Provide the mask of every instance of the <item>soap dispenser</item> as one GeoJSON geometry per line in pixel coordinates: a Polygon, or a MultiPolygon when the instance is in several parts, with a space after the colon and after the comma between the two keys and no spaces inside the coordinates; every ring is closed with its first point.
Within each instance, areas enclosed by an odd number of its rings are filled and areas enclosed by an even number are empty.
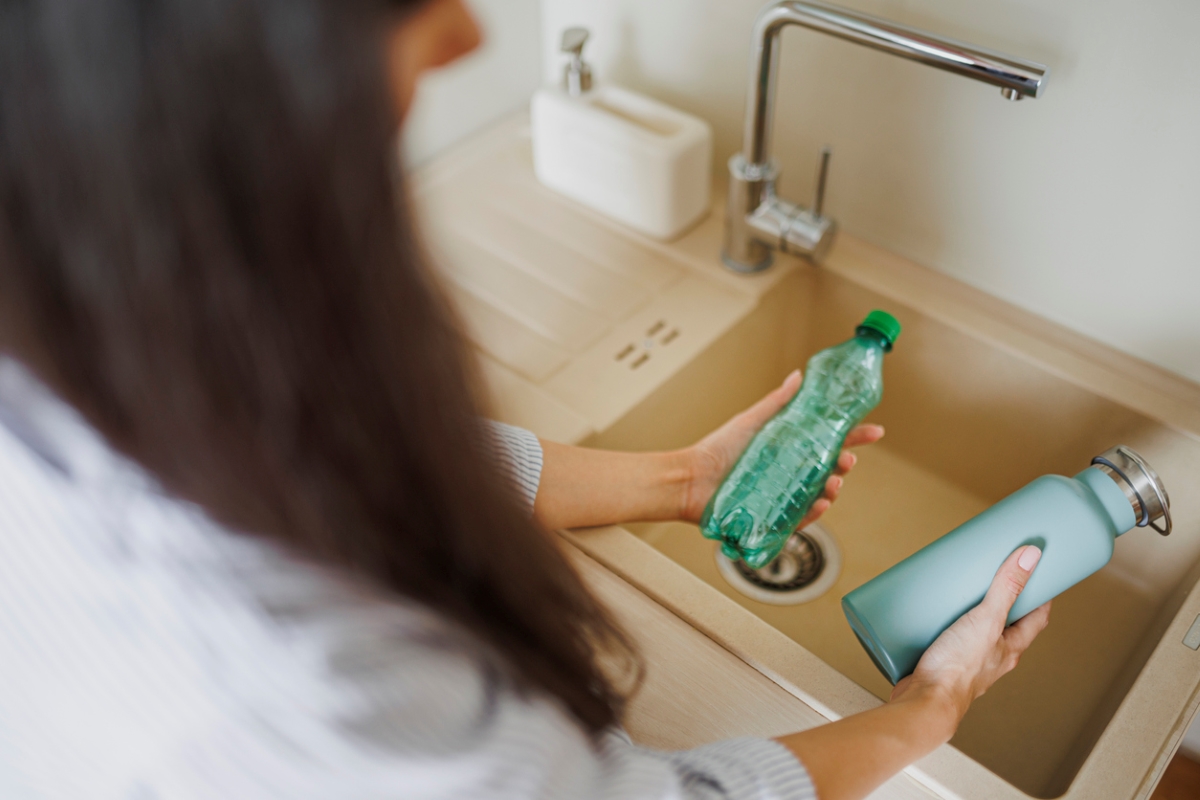
{"type": "Polygon", "coordinates": [[[708,212],[710,204],[712,133],[707,122],[638,93],[610,84],[593,84],[591,68],[582,55],[589,33],[585,28],[572,27],[563,32],[560,49],[568,58],[560,83],[538,89],[531,102],[531,126],[535,174],[542,184],[602,214],[653,238],[669,241],[689,228],[708,212]]]}

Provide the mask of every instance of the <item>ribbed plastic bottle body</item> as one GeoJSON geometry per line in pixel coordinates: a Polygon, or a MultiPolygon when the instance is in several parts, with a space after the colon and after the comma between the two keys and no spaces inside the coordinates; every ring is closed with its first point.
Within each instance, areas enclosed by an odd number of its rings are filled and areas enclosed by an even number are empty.
{"type": "Polygon", "coordinates": [[[722,542],[725,554],[758,569],[773,559],[817,499],[834,468],[846,435],[878,404],[882,396],[882,368],[885,342],[872,332],[863,332],[846,342],[818,353],[809,360],[802,387],[795,397],[758,432],[711,499],[701,519],[702,535],[722,542]]]}

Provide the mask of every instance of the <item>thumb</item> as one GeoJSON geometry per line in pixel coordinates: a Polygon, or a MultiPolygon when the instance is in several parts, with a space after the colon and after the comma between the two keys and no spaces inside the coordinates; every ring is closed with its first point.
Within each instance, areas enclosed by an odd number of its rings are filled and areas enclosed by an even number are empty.
{"type": "Polygon", "coordinates": [[[799,370],[795,370],[785,378],[782,384],[738,416],[738,421],[751,426],[755,429],[759,428],[778,412],[796,393],[801,383],[801,374],[799,370]]]}
{"type": "Polygon", "coordinates": [[[1027,545],[1016,550],[1006,559],[997,572],[981,605],[991,613],[1006,618],[1010,610],[1027,583],[1042,554],[1041,550],[1033,545],[1027,545]]]}
{"type": "Polygon", "coordinates": [[[912,681],[912,675],[910,674],[901,679],[900,681],[895,684],[889,698],[889,702],[897,699],[908,687],[912,681]]]}

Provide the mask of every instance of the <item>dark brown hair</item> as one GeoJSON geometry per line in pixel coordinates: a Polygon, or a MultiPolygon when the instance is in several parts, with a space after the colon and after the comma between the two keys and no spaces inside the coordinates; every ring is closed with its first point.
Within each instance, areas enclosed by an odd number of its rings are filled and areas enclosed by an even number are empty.
{"type": "Polygon", "coordinates": [[[467,351],[449,307],[422,262],[391,165],[397,120],[388,100],[383,36],[414,3],[356,0],[21,0],[0,6],[0,346],[22,359],[85,415],[114,447],[141,463],[170,490],[236,530],[279,542],[312,559],[360,574],[461,624],[497,652],[516,686],[556,695],[591,732],[618,719],[624,696],[596,664],[603,652],[636,664],[627,641],[571,568],[553,537],[529,520],[485,455],[467,351]]]}

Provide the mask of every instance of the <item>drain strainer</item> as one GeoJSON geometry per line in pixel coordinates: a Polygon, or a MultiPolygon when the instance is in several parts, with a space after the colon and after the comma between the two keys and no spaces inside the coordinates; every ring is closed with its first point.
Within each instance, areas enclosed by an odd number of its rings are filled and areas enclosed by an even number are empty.
{"type": "Polygon", "coordinates": [[[807,602],[825,593],[837,581],[841,567],[841,553],[829,531],[818,523],[814,523],[792,534],[777,558],[761,568],[753,569],[740,560],[733,561],[716,548],[717,567],[727,582],[744,595],[764,603],[779,605],[789,605],[807,602]]]}

